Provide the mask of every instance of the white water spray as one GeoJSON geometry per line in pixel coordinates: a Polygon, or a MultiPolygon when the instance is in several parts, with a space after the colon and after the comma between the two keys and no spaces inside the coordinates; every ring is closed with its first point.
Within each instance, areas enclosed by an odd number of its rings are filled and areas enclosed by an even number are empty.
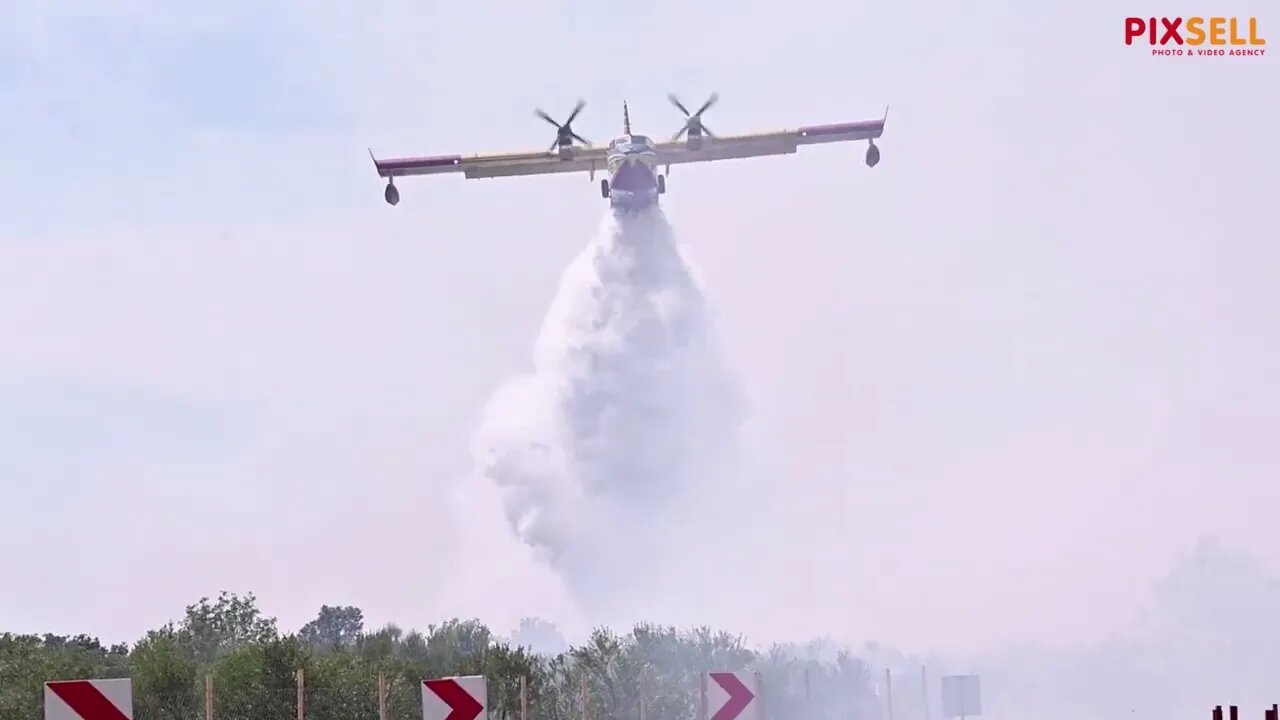
{"type": "Polygon", "coordinates": [[[697,483],[722,471],[732,452],[741,409],[739,391],[722,361],[706,299],[660,208],[636,214],[607,214],[596,237],[566,269],[535,344],[532,373],[507,381],[491,397],[473,448],[478,473],[498,488],[506,517],[520,539],[561,574],[574,598],[590,608],[626,592],[644,574],[645,562],[660,554],[664,531],[675,519],[672,505],[697,483]]]}

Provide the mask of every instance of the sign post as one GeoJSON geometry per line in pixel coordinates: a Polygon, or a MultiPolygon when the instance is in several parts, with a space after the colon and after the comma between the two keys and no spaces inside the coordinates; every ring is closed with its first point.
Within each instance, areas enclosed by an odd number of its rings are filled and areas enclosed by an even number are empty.
{"type": "Polygon", "coordinates": [[[953,675],[942,677],[942,694],[943,716],[962,719],[981,716],[981,696],[979,675],[953,675]]]}

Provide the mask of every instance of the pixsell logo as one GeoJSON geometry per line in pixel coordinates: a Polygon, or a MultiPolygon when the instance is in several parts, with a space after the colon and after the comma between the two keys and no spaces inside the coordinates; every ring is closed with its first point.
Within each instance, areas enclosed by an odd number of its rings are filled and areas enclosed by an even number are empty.
{"type": "Polygon", "coordinates": [[[1155,18],[1129,17],[1125,19],[1125,44],[1130,45],[1144,41],[1149,45],[1153,56],[1222,57],[1265,56],[1266,40],[1261,33],[1257,17],[1191,17],[1155,18]]]}

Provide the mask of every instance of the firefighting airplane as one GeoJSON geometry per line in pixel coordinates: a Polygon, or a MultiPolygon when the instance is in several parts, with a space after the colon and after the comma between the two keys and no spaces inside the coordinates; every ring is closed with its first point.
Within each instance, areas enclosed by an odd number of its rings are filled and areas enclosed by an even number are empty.
{"type": "Polygon", "coordinates": [[[581,99],[564,123],[559,123],[540,109],[534,114],[556,127],[556,139],[546,151],[517,153],[378,159],[369,150],[379,176],[389,178],[384,195],[386,202],[394,206],[399,202],[399,192],[394,183],[394,177],[462,172],[467,179],[587,171],[592,182],[597,169],[609,175],[600,181],[600,193],[615,209],[636,210],[658,203],[658,196],[665,193],[670,166],[677,164],[795,153],[799,145],[867,140],[866,165],[874,168],[881,156],[873,140],[881,137],[887,117],[877,120],[802,127],[798,129],[722,137],[712,133],[702,121],[702,114],[719,100],[715,93],[695,112],[690,113],[673,94],[668,99],[687,117],[684,126],[667,142],[653,142],[649,137],[632,133],[627,105],[623,104],[623,134],[604,146],[594,146],[571,129],[571,124],[586,104],[581,99]],[[665,175],[658,172],[664,166],[665,175]]]}

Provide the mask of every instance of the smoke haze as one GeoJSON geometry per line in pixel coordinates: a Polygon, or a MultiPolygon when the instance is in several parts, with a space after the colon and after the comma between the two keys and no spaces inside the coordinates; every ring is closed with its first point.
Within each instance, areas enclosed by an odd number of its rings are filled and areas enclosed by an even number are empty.
{"type": "MultiPolygon", "coordinates": [[[[561,585],[574,610],[552,610],[557,623],[627,627],[637,621],[708,622],[735,630],[752,627],[752,617],[786,615],[791,591],[841,584],[840,549],[803,525],[807,505],[776,506],[783,494],[762,493],[759,502],[776,505],[739,535],[735,519],[761,507],[724,510],[729,488],[767,490],[767,477],[786,474],[761,468],[757,452],[748,463],[742,440],[747,403],[719,346],[711,304],[661,210],[634,217],[605,216],[597,235],[567,267],[534,343],[532,370],[501,385],[488,401],[473,449],[479,496],[500,510],[506,528],[528,552],[527,565],[552,569],[537,582],[561,585]],[[730,569],[725,558],[705,559],[728,542],[753,564],[730,569]]],[[[1271,697],[1270,679],[1280,667],[1280,626],[1266,613],[1277,603],[1279,582],[1249,557],[1213,542],[1203,542],[1151,590],[1150,604],[1128,629],[1096,642],[1070,647],[1027,645],[978,653],[940,652],[931,647],[895,648],[875,644],[874,623],[868,625],[865,646],[820,637],[805,644],[803,632],[789,643],[787,653],[831,662],[842,648],[893,674],[894,718],[912,720],[940,716],[939,678],[942,674],[977,672],[983,677],[985,715],[993,717],[1197,719],[1213,704],[1239,702],[1258,708],[1271,697]],[[921,705],[921,666],[928,666],[930,714],[921,705]],[[1242,668],[1222,663],[1227,657],[1253,661],[1242,668]]],[[[517,633],[523,643],[540,648],[551,639],[536,640],[528,620],[517,633]]],[[[857,497],[858,477],[847,477],[842,488],[857,497]]],[[[543,626],[539,632],[555,638],[554,628],[543,626]]]]}

